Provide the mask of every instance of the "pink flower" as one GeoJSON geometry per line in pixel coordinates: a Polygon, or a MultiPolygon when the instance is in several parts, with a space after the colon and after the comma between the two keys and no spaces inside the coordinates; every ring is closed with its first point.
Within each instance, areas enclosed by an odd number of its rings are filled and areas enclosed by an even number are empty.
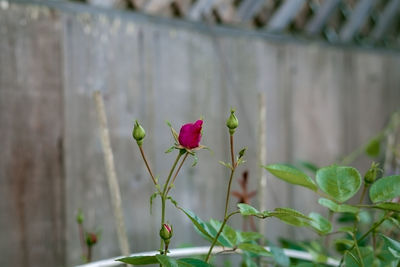
{"type": "Polygon", "coordinates": [[[201,133],[203,121],[201,120],[197,120],[196,122],[183,125],[180,130],[179,137],[179,143],[184,147],[190,149],[197,148],[199,145],[201,137],[201,133]]]}

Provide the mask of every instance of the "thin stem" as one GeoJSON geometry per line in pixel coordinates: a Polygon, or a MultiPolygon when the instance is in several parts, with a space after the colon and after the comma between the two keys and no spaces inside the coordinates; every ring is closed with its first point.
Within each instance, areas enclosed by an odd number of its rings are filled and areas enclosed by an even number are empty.
{"type": "Polygon", "coordinates": [[[166,195],[166,191],[170,180],[172,176],[174,170],[178,162],[182,155],[180,152],[179,152],[175,161],[171,169],[166,182],[164,185],[163,191],[162,194],[164,196],[166,195]]]}
{"type": "Polygon", "coordinates": [[[91,262],[92,258],[92,246],[87,246],[87,262],[91,262]]]}
{"type": "MultiPolygon", "coordinates": [[[[366,233],[357,240],[354,242],[358,243],[364,240],[369,234],[380,226],[387,218],[391,216],[392,212],[388,212],[382,217],[380,221],[376,222],[366,233]]],[[[339,265],[340,266],[342,265],[344,258],[343,256],[342,258],[339,265]]],[[[348,250],[350,251],[356,246],[354,245],[348,250]]]]}
{"type": "Polygon", "coordinates": [[[80,222],[78,225],[79,229],[80,245],[81,243],[82,256],[85,257],[86,257],[85,251],[86,247],[86,244],[84,238],[85,238],[84,235],[84,231],[83,226],[80,222]]]}
{"type": "Polygon", "coordinates": [[[225,205],[224,218],[227,216],[229,202],[231,186],[233,178],[234,172],[235,172],[235,168],[234,167],[231,171],[231,172],[229,180],[227,192],[226,197],[225,205]]]}
{"type": "MultiPolygon", "coordinates": [[[[364,197],[368,187],[370,186],[368,184],[364,184],[363,187],[362,193],[359,200],[359,205],[361,205],[363,201],[364,197]]],[[[354,233],[355,235],[358,228],[357,225],[358,221],[358,217],[359,213],[358,211],[356,214],[356,220],[355,220],[353,225],[354,231],[354,233]]]]}
{"type": "Polygon", "coordinates": [[[369,186],[370,185],[364,184],[362,193],[359,201],[359,205],[361,205],[363,201],[364,197],[369,186]]]}
{"type": "Polygon", "coordinates": [[[364,267],[364,265],[361,253],[359,249],[358,243],[356,239],[355,234],[352,235],[354,243],[354,244],[357,254],[358,255],[361,266],[362,267],[364,267]]]}
{"type": "Polygon", "coordinates": [[[233,176],[237,166],[235,160],[234,156],[233,135],[230,135],[230,148],[232,164],[232,167],[230,176],[228,186],[225,203],[224,219],[219,231],[214,239],[206,257],[206,263],[209,260],[212,250],[215,245],[217,241],[219,236],[223,230],[224,227],[227,221],[230,217],[232,215],[236,213],[232,213],[228,215],[228,207],[230,195],[231,186],[233,178],[233,176]]]}
{"type": "Polygon", "coordinates": [[[374,231],[372,235],[372,242],[374,253],[376,250],[376,232],[374,231]]]}
{"type": "MultiPolygon", "coordinates": [[[[167,193],[166,195],[167,187],[168,185],[176,166],[178,162],[182,155],[180,152],[179,152],[175,161],[172,166],[166,182],[164,185],[164,187],[161,196],[162,211],[161,222],[161,227],[163,227],[163,225],[165,222],[165,209],[166,199],[167,193]]],[[[163,251],[163,243],[166,247],[166,243],[161,238],[160,245],[160,251],[163,251]]],[[[167,251],[167,249],[166,248],[165,251],[165,255],[167,251]]]]}
{"type": "MultiPolygon", "coordinates": [[[[326,235],[325,237],[325,241],[324,241],[326,249],[328,250],[329,248],[330,239],[330,235],[326,235]]],[[[331,224],[332,224],[333,216],[334,212],[333,214],[333,211],[329,210],[329,215],[328,219],[331,224]]]]}
{"type": "Polygon", "coordinates": [[[169,186],[168,187],[167,192],[166,190],[166,195],[168,195],[168,193],[171,189],[180,170],[189,154],[187,151],[183,159],[178,167],[178,168],[175,173],[169,186]]]}
{"type": "Polygon", "coordinates": [[[234,150],[233,141],[233,135],[230,135],[230,145],[231,157],[232,167],[234,168],[236,167],[235,164],[234,150]]]}
{"type": "MultiPolygon", "coordinates": [[[[161,226],[162,228],[165,221],[165,204],[166,200],[164,196],[165,195],[161,195],[162,212],[161,219],[161,226]]],[[[160,253],[163,249],[164,240],[161,237],[160,239],[160,253]]]]}
{"type": "Polygon", "coordinates": [[[236,211],[229,214],[229,215],[225,217],[222,224],[220,228],[211,245],[207,255],[205,261],[208,262],[213,248],[215,245],[219,237],[222,232],[225,225],[228,220],[232,215],[240,213],[240,211],[236,211]]]}
{"type": "Polygon", "coordinates": [[[147,168],[148,171],[151,177],[154,184],[155,185],[157,185],[157,182],[153,174],[146,158],[142,147],[141,145],[138,145],[143,159],[147,168]]]}

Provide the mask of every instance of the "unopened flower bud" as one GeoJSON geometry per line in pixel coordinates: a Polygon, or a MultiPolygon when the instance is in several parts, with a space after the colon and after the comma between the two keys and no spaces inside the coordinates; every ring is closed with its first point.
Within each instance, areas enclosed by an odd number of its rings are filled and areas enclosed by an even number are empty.
{"type": "Polygon", "coordinates": [[[364,180],[367,185],[371,184],[376,180],[379,169],[379,163],[372,162],[370,169],[367,171],[364,177],[364,180]]]}
{"type": "Polygon", "coordinates": [[[171,225],[167,224],[163,224],[163,225],[160,231],[160,236],[164,241],[169,242],[169,241],[171,238],[173,234],[173,230],[171,225]]]}
{"type": "Polygon", "coordinates": [[[233,109],[231,109],[231,113],[230,116],[227,121],[226,124],[229,129],[230,134],[233,135],[233,132],[234,134],[236,128],[238,127],[239,123],[237,118],[234,113],[236,111],[233,109]]]}
{"type": "Polygon", "coordinates": [[[87,233],[86,236],[86,242],[88,246],[92,246],[96,244],[98,240],[97,235],[94,233],[87,233]]]}
{"type": "Polygon", "coordinates": [[[136,119],[132,135],[134,136],[132,137],[136,140],[138,145],[141,146],[142,144],[146,134],[145,131],[141,125],[139,124],[137,120],[136,119]]]}
{"type": "Polygon", "coordinates": [[[84,216],[82,210],[79,210],[76,217],[76,220],[78,224],[82,224],[84,220],[84,216]]]}

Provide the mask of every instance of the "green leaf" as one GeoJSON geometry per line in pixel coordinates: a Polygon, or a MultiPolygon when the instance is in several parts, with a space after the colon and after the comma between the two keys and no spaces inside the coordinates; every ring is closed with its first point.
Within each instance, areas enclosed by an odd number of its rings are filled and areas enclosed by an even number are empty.
{"type": "Polygon", "coordinates": [[[222,234],[223,234],[232,245],[232,247],[237,245],[238,241],[238,234],[233,228],[226,224],[224,227],[222,234]]]}
{"type": "Polygon", "coordinates": [[[384,203],[379,203],[375,205],[377,207],[384,210],[387,210],[400,212],[400,203],[390,202],[382,202],[384,203]]]}
{"type": "Polygon", "coordinates": [[[247,149],[247,147],[245,147],[241,149],[238,154],[238,159],[240,159],[244,156],[247,149]]]}
{"type": "Polygon", "coordinates": [[[240,243],[254,241],[259,239],[263,237],[264,236],[259,233],[255,232],[239,232],[238,235],[238,239],[240,243]]]}
{"type": "Polygon", "coordinates": [[[276,177],[281,179],[289,183],[302,186],[310,189],[314,191],[318,191],[318,188],[314,181],[307,175],[300,171],[294,168],[281,164],[270,164],[272,165],[263,166],[263,167],[276,177]]]}
{"type": "Polygon", "coordinates": [[[400,252],[400,242],[392,239],[382,234],[380,234],[381,238],[385,241],[385,243],[388,247],[388,248],[392,250],[389,250],[391,253],[395,258],[399,258],[400,252]]]}
{"type": "Polygon", "coordinates": [[[159,255],[159,254],[155,256],[160,264],[165,267],[178,267],[178,264],[176,260],[172,258],[165,255],[159,255]]]}
{"type": "Polygon", "coordinates": [[[203,221],[196,215],[191,211],[189,210],[187,210],[176,205],[177,208],[179,209],[191,220],[193,224],[200,233],[204,235],[204,237],[210,240],[212,240],[212,236],[210,235],[210,231],[208,228],[207,224],[203,221]]]}
{"type": "Polygon", "coordinates": [[[304,226],[308,226],[311,219],[305,215],[295,210],[288,208],[276,208],[275,210],[269,213],[269,215],[275,217],[284,222],[291,225],[296,226],[302,227],[304,226]]]}
{"type": "Polygon", "coordinates": [[[193,258],[182,258],[177,260],[179,266],[181,266],[181,263],[185,263],[189,265],[189,266],[198,267],[211,267],[211,265],[201,260],[193,258]]]}
{"type": "Polygon", "coordinates": [[[152,214],[152,209],[153,201],[156,197],[158,193],[159,192],[157,192],[153,193],[150,197],[150,214],[152,214]]]}
{"type": "Polygon", "coordinates": [[[354,232],[354,227],[350,226],[344,226],[339,228],[335,231],[340,232],[350,233],[354,232]]]}
{"type": "Polygon", "coordinates": [[[319,243],[315,241],[313,241],[309,243],[303,243],[299,245],[308,251],[310,254],[311,255],[314,262],[323,263],[327,261],[327,256],[323,253],[323,249],[319,243]]]}
{"type": "Polygon", "coordinates": [[[241,214],[245,216],[257,216],[261,214],[257,209],[247,204],[241,203],[240,203],[237,205],[241,214]]]}
{"type": "Polygon", "coordinates": [[[365,151],[367,155],[371,157],[375,157],[379,156],[380,150],[380,139],[376,138],[374,138],[369,142],[365,148],[365,151]]]}
{"type": "Polygon", "coordinates": [[[242,243],[238,245],[238,248],[244,251],[250,252],[261,256],[272,256],[272,254],[263,247],[256,244],[244,243],[242,243]]]}
{"type": "Polygon", "coordinates": [[[345,266],[348,267],[357,267],[361,266],[360,261],[362,260],[364,264],[364,266],[373,266],[374,255],[373,251],[371,247],[361,247],[359,248],[361,256],[362,259],[360,259],[356,251],[356,249],[354,249],[345,254],[345,266]],[[348,254],[351,253],[351,255],[348,254]]]}
{"type": "Polygon", "coordinates": [[[173,151],[175,148],[175,146],[172,146],[166,150],[165,153],[169,153],[173,151]]]}
{"type": "Polygon", "coordinates": [[[175,204],[173,205],[178,206],[178,204],[176,200],[174,200],[170,195],[169,197],[168,195],[167,200],[170,200],[172,204],[175,204]]]}
{"type": "Polygon", "coordinates": [[[283,249],[280,248],[271,244],[270,245],[271,253],[272,253],[274,260],[279,266],[288,267],[290,266],[290,260],[288,256],[284,253],[283,249]]]}
{"type": "Polygon", "coordinates": [[[222,162],[224,161],[219,161],[220,164],[226,167],[231,170],[233,169],[231,164],[230,163],[222,162]]]}
{"type": "Polygon", "coordinates": [[[384,177],[374,182],[371,187],[369,191],[369,195],[373,203],[390,200],[396,197],[400,196],[400,177],[399,175],[396,175],[392,176],[384,177]]]}
{"type": "Polygon", "coordinates": [[[168,121],[166,121],[167,125],[169,126],[174,139],[177,144],[179,144],[178,138],[178,134],[177,133],[172,126],[172,124],[168,121]]]}
{"type": "Polygon", "coordinates": [[[349,248],[353,246],[354,245],[354,241],[349,239],[344,239],[338,238],[340,239],[336,239],[334,240],[335,244],[342,244],[348,247],[349,248]]]}
{"type": "MultiPolygon", "coordinates": [[[[212,219],[207,223],[209,234],[214,238],[215,238],[221,227],[222,223],[216,220],[212,219]]],[[[231,243],[228,239],[223,232],[222,232],[218,238],[218,242],[223,246],[226,247],[232,247],[235,245],[231,243]]]]}
{"type": "Polygon", "coordinates": [[[270,212],[271,217],[272,216],[281,215],[289,215],[295,217],[301,218],[307,220],[311,220],[309,217],[296,210],[289,208],[275,208],[273,212],[270,212]]]}
{"type": "Polygon", "coordinates": [[[359,189],[361,185],[361,176],[355,168],[351,167],[343,166],[338,166],[334,165],[332,166],[326,167],[318,170],[316,176],[316,180],[321,190],[339,202],[343,202],[349,199],[356,194],[359,189]]]}
{"type": "Polygon", "coordinates": [[[129,264],[136,265],[142,265],[155,264],[159,262],[156,256],[137,256],[135,257],[127,257],[118,259],[115,261],[118,261],[129,264]]]}
{"type": "Polygon", "coordinates": [[[304,168],[310,171],[315,174],[319,168],[314,164],[310,162],[305,161],[302,161],[298,162],[299,165],[304,168]]]}
{"type": "Polygon", "coordinates": [[[194,158],[193,162],[192,167],[196,166],[198,162],[198,158],[196,154],[194,154],[193,157],[194,158]]]}
{"type": "Polygon", "coordinates": [[[332,226],[331,224],[326,218],[319,214],[314,212],[310,212],[309,216],[312,220],[310,222],[310,226],[314,229],[319,233],[322,234],[326,234],[331,232],[332,230],[332,226]]]}
{"type": "Polygon", "coordinates": [[[353,213],[357,213],[359,212],[359,208],[350,205],[344,204],[338,204],[333,201],[329,199],[324,198],[320,198],[318,201],[319,204],[329,209],[334,212],[342,212],[353,213]]]}

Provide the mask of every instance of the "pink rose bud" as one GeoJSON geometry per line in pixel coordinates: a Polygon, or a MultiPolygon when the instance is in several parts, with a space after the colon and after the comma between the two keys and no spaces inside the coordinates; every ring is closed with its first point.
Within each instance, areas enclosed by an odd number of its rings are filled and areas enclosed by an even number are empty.
{"type": "Polygon", "coordinates": [[[197,148],[199,145],[201,137],[201,133],[203,121],[202,120],[198,120],[194,123],[190,123],[186,124],[181,127],[178,140],[179,140],[180,145],[181,145],[186,148],[190,149],[197,148]]]}
{"type": "Polygon", "coordinates": [[[88,246],[92,246],[96,244],[98,240],[97,235],[94,233],[87,233],[86,236],[86,244],[87,242],[88,246]]]}
{"type": "Polygon", "coordinates": [[[160,236],[163,240],[167,241],[167,240],[171,239],[172,235],[173,235],[173,231],[171,226],[168,224],[163,224],[163,225],[160,231],[160,236]]]}

